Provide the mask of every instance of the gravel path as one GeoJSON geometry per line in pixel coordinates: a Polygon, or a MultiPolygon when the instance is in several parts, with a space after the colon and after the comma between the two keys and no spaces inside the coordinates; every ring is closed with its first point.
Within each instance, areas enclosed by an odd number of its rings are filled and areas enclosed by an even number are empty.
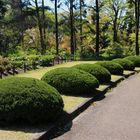
{"type": "Polygon", "coordinates": [[[63,135],[55,139],[56,140],[140,140],[140,74],[137,74],[124,81],[115,88],[114,87],[113,91],[107,94],[105,99],[101,101],[99,101],[92,105],[83,113],[75,119],[73,121],[72,129],[63,135]]]}

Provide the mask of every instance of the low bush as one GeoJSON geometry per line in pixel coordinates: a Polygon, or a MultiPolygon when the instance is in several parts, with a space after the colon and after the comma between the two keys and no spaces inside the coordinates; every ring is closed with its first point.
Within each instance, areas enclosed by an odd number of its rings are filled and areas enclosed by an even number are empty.
{"type": "Polygon", "coordinates": [[[95,63],[102,66],[109,70],[110,73],[116,75],[122,75],[123,73],[123,68],[120,64],[110,61],[101,61],[97,63],[95,63]]]}
{"type": "Polygon", "coordinates": [[[95,64],[79,64],[72,67],[75,68],[83,70],[91,74],[96,77],[99,81],[101,83],[108,83],[111,79],[111,75],[109,71],[105,68],[99,65],[95,64]]]}
{"type": "Polygon", "coordinates": [[[130,56],[123,58],[133,62],[135,66],[136,67],[140,67],[140,57],[138,56],[130,56]]]}
{"type": "Polygon", "coordinates": [[[43,55],[45,56],[41,56],[40,61],[40,65],[43,66],[51,66],[53,62],[54,56],[52,55],[43,55]]]}
{"type": "Polygon", "coordinates": [[[24,121],[32,123],[37,123],[56,120],[55,119],[62,113],[63,107],[63,101],[60,95],[57,90],[46,83],[42,81],[40,81],[36,79],[31,78],[27,78],[11,77],[12,78],[7,78],[0,80],[0,122],[4,122],[9,123],[13,122],[24,121]]]}
{"type": "Polygon", "coordinates": [[[124,69],[125,70],[134,70],[135,68],[135,66],[133,62],[126,59],[114,59],[113,62],[120,64],[124,69]]]}
{"type": "Polygon", "coordinates": [[[23,67],[23,63],[25,62],[21,61],[18,61],[14,60],[16,61],[11,61],[11,64],[17,68],[19,68],[23,67]]]}
{"type": "Polygon", "coordinates": [[[63,94],[78,95],[84,94],[93,93],[94,89],[98,87],[99,86],[99,82],[98,81],[95,77],[88,73],[84,71],[78,69],[72,68],[59,68],[52,70],[46,73],[42,78],[43,81],[45,81],[56,88],[59,92],[63,94]]]}
{"type": "Polygon", "coordinates": [[[28,55],[27,58],[27,60],[32,62],[33,61],[39,61],[40,57],[39,55],[28,55]]]}

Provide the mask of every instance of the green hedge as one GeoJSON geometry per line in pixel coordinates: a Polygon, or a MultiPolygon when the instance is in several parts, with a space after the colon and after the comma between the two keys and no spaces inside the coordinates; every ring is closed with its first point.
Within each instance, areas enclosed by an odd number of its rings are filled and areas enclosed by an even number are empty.
{"type": "Polygon", "coordinates": [[[135,66],[133,62],[126,59],[114,59],[113,62],[120,64],[124,69],[125,70],[134,70],[135,68],[135,66]]]}
{"type": "Polygon", "coordinates": [[[96,77],[99,81],[101,83],[108,83],[111,79],[111,75],[109,71],[105,68],[99,65],[95,64],[79,64],[72,67],[75,68],[83,70],[91,74],[96,77]]]}
{"type": "Polygon", "coordinates": [[[135,66],[136,67],[140,67],[140,57],[138,56],[130,56],[123,58],[133,62],[135,66]]]}
{"type": "Polygon", "coordinates": [[[10,77],[12,78],[7,78],[0,80],[0,122],[6,122],[8,123],[20,121],[24,121],[32,123],[37,123],[56,120],[55,119],[62,113],[63,107],[63,101],[60,95],[57,90],[44,82],[36,79],[30,78],[26,78],[10,77]]]}
{"type": "Polygon", "coordinates": [[[88,73],[84,71],[72,68],[58,68],[53,70],[52,70],[46,73],[42,78],[43,81],[45,81],[56,88],[60,93],[65,94],[71,94],[76,95],[92,93],[93,92],[95,88],[99,87],[99,83],[97,79],[95,77],[88,73]]]}
{"type": "Polygon", "coordinates": [[[52,55],[43,55],[45,56],[41,56],[40,61],[40,65],[43,66],[52,66],[53,64],[54,56],[52,55]]]}
{"type": "Polygon", "coordinates": [[[121,65],[111,61],[102,61],[95,63],[104,67],[109,70],[110,73],[116,75],[122,75],[123,73],[123,67],[121,65]]]}

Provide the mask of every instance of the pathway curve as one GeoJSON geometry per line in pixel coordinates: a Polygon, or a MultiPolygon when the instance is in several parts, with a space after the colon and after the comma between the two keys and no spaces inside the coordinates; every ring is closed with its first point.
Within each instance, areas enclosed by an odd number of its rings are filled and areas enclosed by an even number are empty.
{"type": "Polygon", "coordinates": [[[96,102],[95,105],[91,105],[86,111],[73,120],[73,124],[71,130],[66,133],[63,135],[55,139],[56,140],[140,140],[140,74],[137,74],[119,84],[116,88],[113,89],[113,91],[107,94],[105,99],[101,101],[96,102]]]}

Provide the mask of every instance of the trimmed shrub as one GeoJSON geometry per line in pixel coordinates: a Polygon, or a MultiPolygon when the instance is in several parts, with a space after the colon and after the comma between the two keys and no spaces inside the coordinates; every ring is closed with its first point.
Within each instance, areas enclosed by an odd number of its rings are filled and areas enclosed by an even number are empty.
{"type": "Polygon", "coordinates": [[[140,67],[140,57],[138,56],[130,56],[123,58],[133,62],[135,66],[136,67],[140,67]]]}
{"type": "Polygon", "coordinates": [[[102,66],[109,70],[110,73],[116,75],[122,75],[123,73],[123,68],[120,64],[110,61],[102,61],[97,63],[95,63],[102,66]]]}
{"type": "Polygon", "coordinates": [[[31,78],[27,78],[11,77],[12,78],[7,78],[0,80],[0,122],[6,122],[8,123],[20,121],[24,121],[32,123],[37,123],[56,120],[55,119],[62,113],[63,107],[63,101],[60,95],[57,90],[46,83],[42,81],[35,79],[31,78]]]}
{"type": "Polygon", "coordinates": [[[96,77],[99,81],[101,83],[108,83],[111,79],[111,75],[109,71],[105,68],[99,65],[95,64],[79,64],[72,67],[75,68],[83,70],[91,74],[96,77]]]}
{"type": "Polygon", "coordinates": [[[126,59],[116,59],[112,60],[112,61],[121,65],[124,69],[125,70],[134,70],[135,68],[135,66],[133,62],[126,59]]]}
{"type": "Polygon", "coordinates": [[[65,94],[70,94],[76,95],[92,93],[93,92],[95,88],[99,87],[99,83],[97,79],[93,76],[90,74],[84,71],[78,69],[70,68],[59,68],[52,70],[46,73],[42,78],[43,81],[45,81],[56,88],[60,93],[65,94]]]}
{"type": "Polygon", "coordinates": [[[43,55],[45,56],[41,56],[40,61],[40,65],[43,66],[51,66],[53,62],[54,56],[52,55],[43,55]]]}

